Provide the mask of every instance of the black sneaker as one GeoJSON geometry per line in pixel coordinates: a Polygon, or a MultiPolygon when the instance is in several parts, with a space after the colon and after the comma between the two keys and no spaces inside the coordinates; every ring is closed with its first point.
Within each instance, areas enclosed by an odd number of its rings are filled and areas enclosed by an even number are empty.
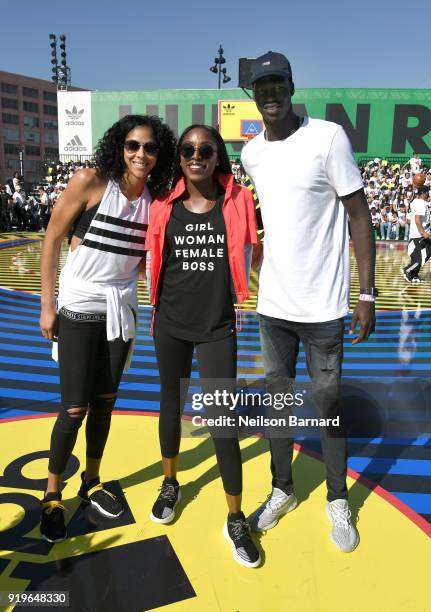
{"type": "Polygon", "coordinates": [[[175,508],[181,499],[181,494],[179,484],[175,478],[165,477],[162,484],[158,497],[152,508],[150,515],[151,520],[157,523],[166,524],[172,522],[175,517],[175,508]]]}
{"type": "Polygon", "coordinates": [[[245,567],[254,568],[259,566],[261,562],[260,554],[250,535],[250,529],[242,512],[228,514],[228,518],[223,528],[223,533],[225,537],[231,544],[233,557],[236,562],[245,567]]]}
{"type": "Polygon", "coordinates": [[[411,283],[413,282],[413,277],[407,274],[406,270],[402,267],[399,269],[403,276],[406,281],[406,282],[411,283]]]}
{"type": "Polygon", "coordinates": [[[65,540],[67,533],[64,518],[65,507],[61,504],[61,492],[47,494],[41,502],[41,512],[40,531],[43,538],[50,543],[57,543],[65,540]]]}
{"type": "Polygon", "coordinates": [[[118,518],[125,510],[124,506],[121,500],[115,495],[106,489],[98,477],[87,483],[84,478],[85,472],[81,473],[81,486],[78,492],[78,495],[82,501],[89,504],[93,507],[97,509],[99,513],[103,516],[111,518],[118,518]]]}

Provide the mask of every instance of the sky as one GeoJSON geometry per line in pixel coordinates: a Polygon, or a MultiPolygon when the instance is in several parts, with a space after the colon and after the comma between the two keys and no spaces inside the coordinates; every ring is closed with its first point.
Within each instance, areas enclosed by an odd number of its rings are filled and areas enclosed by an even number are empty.
{"type": "Polygon", "coordinates": [[[15,5],[17,14],[11,14],[8,28],[4,19],[0,41],[0,70],[46,79],[51,79],[49,33],[66,34],[68,64],[72,67],[72,85],[101,91],[124,90],[217,88],[217,76],[209,71],[221,43],[224,49],[227,72],[232,80],[226,87],[238,86],[238,57],[255,57],[270,50],[284,53],[291,61],[296,88],[328,87],[401,88],[431,88],[431,65],[429,53],[429,28],[423,32],[425,24],[430,23],[431,11],[429,0],[415,0],[414,4],[385,0],[311,0],[304,2],[285,0],[260,1],[220,0],[215,2],[191,0],[172,1],[168,0],[50,0],[21,0],[15,5]]]}

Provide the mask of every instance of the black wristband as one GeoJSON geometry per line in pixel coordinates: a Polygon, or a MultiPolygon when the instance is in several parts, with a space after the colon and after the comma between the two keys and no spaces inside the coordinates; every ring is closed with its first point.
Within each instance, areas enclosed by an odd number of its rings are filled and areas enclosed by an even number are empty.
{"type": "Polygon", "coordinates": [[[360,288],[359,294],[360,292],[360,294],[373,295],[371,296],[377,297],[379,294],[379,292],[377,288],[375,287],[372,287],[368,288],[360,288]]]}

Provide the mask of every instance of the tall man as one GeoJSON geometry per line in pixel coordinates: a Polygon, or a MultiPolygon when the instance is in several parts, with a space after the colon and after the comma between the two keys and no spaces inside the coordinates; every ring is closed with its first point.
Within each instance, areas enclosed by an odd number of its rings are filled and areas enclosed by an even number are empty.
{"type": "MultiPolygon", "coordinates": [[[[255,59],[252,69],[254,99],[264,121],[265,129],[242,150],[242,162],[256,189],[260,202],[265,233],[264,256],[259,282],[258,311],[267,389],[272,392],[292,389],[300,340],[304,345],[308,370],[312,383],[314,403],[320,417],[333,418],[338,411],[339,391],[343,345],[344,317],[348,312],[349,290],[348,213],[360,280],[360,297],[353,313],[350,335],[360,323],[360,331],[353,344],[366,340],[375,325],[374,301],[377,291],[374,285],[375,246],[370,216],[360,173],[352,155],[351,146],[342,127],[334,123],[295,115],[291,103],[294,87],[290,62],[280,53],[269,52],[255,59]]],[[[335,437],[321,428],[322,448],[327,474],[327,513],[332,522],[331,538],[341,551],[351,552],[360,539],[350,519],[346,481],[347,461],[347,446],[345,437],[335,437]]],[[[251,529],[261,531],[274,527],[281,515],[293,509],[297,503],[293,488],[292,471],[293,439],[287,431],[283,437],[270,433],[272,491],[267,500],[251,517],[251,529]]]]}

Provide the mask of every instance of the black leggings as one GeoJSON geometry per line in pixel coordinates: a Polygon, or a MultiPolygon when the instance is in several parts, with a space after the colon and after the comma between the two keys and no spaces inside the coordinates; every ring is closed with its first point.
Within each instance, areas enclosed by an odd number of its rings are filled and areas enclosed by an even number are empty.
{"type": "MultiPolygon", "coordinates": [[[[228,379],[236,381],[236,334],[234,333],[218,341],[204,342],[193,342],[176,338],[165,332],[155,319],[154,339],[161,384],[159,428],[160,447],[162,456],[168,458],[176,457],[179,452],[181,432],[181,419],[185,398],[184,390],[180,385],[180,379],[190,379],[193,351],[196,346],[197,362],[201,379],[228,379]]],[[[213,430],[209,427],[213,440],[218,464],[225,492],[230,495],[239,495],[242,491],[242,473],[241,454],[237,435],[226,437],[215,437],[213,430]]]]}
{"type": "Polygon", "coordinates": [[[49,472],[62,475],[74,447],[79,429],[87,413],[86,429],[87,457],[98,460],[102,457],[110,427],[111,415],[130,344],[120,339],[108,342],[106,335],[106,321],[92,321],[72,320],[66,317],[60,312],[58,322],[58,343],[61,397],[61,409],[52,431],[49,464],[49,472]]]}

